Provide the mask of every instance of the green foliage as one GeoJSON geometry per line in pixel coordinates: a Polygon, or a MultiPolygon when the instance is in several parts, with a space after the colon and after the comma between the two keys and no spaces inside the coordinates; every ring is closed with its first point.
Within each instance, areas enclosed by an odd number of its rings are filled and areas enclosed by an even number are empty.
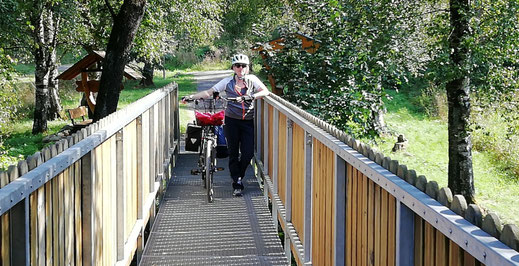
{"type": "Polygon", "coordinates": [[[317,115],[355,136],[377,135],[382,128],[375,118],[383,112],[384,89],[391,88],[397,89],[399,85],[407,80],[408,66],[401,61],[405,57],[400,47],[400,37],[408,33],[398,17],[413,9],[413,4],[365,1],[349,1],[342,3],[329,1],[296,1],[296,16],[300,24],[293,23],[284,29],[286,38],[285,47],[282,52],[269,51],[269,65],[278,84],[283,86],[286,97],[312,113],[317,115]],[[319,49],[313,54],[302,51],[300,40],[288,34],[303,29],[311,29],[310,34],[321,43],[319,49]]]}
{"type": "Polygon", "coordinates": [[[0,147],[2,144],[2,137],[8,133],[8,128],[10,123],[16,114],[17,110],[20,105],[19,101],[20,97],[17,96],[17,92],[12,82],[12,74],[14,71],[11,58],[4,54],[4,50],[0,48],[0,147]]]}

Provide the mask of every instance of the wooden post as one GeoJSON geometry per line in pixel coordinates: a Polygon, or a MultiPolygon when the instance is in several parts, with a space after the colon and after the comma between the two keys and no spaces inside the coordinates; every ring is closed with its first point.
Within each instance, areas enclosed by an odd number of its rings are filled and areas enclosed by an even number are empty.
{"type": "Polygon", "coordinates": [[[97,261],[94,253],[96,249],[96,244],[94,232],[95,232],[94,201],[94,187],[96,178],[95,175],[95,151],[91,151],[81,158],[82,188],[82,199],[81,203],[82,215],[82,235],[83,239],[82,246],[82,265],[96,265],[97,261]]]}
{"type": "Polygon", "coordinates": [[[292,222],[292,176],[293,146],[293,121],[287,118],[286,145],[286,170],[285,195],[285,207],[286,213],[285,222],[286,220],[285,228],[287,232],[285,232],[285,253],[289,261],[291,261],[291,246],[290,233],[287,224],[292,222]]]}
{"type": "Polygon", "coordinates": [[[116,133],[116,192],[116,206],[117,211],[116,216],[116,227],[117,235],[116,240],[117,256],[117,261],[124,259],[125,228],[125,214],[126,202],[125,198],[126,195],[124,177],[124,168],[125,166],[123,150],[124,143],[123,142],[123,130],[121,130],[116,133]]]}
{"type": "MultiPolygon", "coordinates": [[[[269,168],[269,147],[268,142],[269,144],[269,136],[268,131],[269,129],[268,104],[264,104],[263,119],[264,136],[263,143],[264,143],[263,148],[263,163],[264,171],[268,176],[269,168]]],[[[269,188],[265,180],[264,183],[264,191],[263,189],[265,199],[268,204],[269,199],[268,198],[268,192],[269,188]]]]}
{"type": "Polygon", "coordinates": [[[174,90],[175,104],[175,108],[174,110],[175,114],[174,118],[175,128],[175,133],[174,138],[176,142],[175,156],[176,155],[177,156],[180,150],[180,125],[179,112],[178,93],[178,85],[176,85],[176,89],[174,90]]]}
{"type": "Polygon", "coordinates": [[[257,100],[256,103],[257,105],[255,109],[256,113],[255,117],[256,129],[255,153],[257,159],[261,161],[263,160],[262,147],[261,148],[262,133],[263,123],[262,108],[262,104],[263,100],[257,100]]]}
{"type": "Polygon", "coordinates": [[[279,180],[278,179],[279,153],[278,147],[279,145],[279,112],[276,108],[273,111],[273,123],[272,121],[273,129],[273,135],[272,133],[273,139],[272,154],[273,158],[272,160],[273,164],[272,166],[272,170],[273,191],[271,192],[272,198],[272,214],[274,226],[277,233],[278,229],[278,207],[274,199],[274,194],[279,194],[278,189],[278,184],[279,180]]]}
{"type": "Polygon", "coordinates": [[[334,201],[335,211],[334,209],[335,217],[333,234],[334,238],[334,243],[335,265],[345,265],[345,244],[346,228],[345,229],[346,214],[346,163],[339,155],[335,154],[335,158],[334,181],[335,192],[334,201]]]}
{"type": "MultiPolygon", "coordinates": [[[[10,209],[9,213],[10,245],[9,243],[10,251],[10,257],[11,265],[30,265],[30,253],[29,216],[30,207],[28,198],[25,198],[10,209]]],[[[8,168],[8,174],[11,182],[19,177],[18,167],[14,166],[8,168]]]]}
{"type": "Polygon", "coordinates": [[[305,175],[304,190],[304,241],[304,263],[309,263],[312,259],[312,196],[313,190],[312,186],[313,170],[313,157],[312,159],[313,151],[313,139],[312,135],[305,131],[305,138],[306,142],[305,149],[305,160],[304,171],[305,175]]]}
{"type": "Polygon", "coordinates": [[[414,212],[405,205],[398,200],[396,202],[396,243],[395,242],[396,248],[396,265],[414,265],[414,224],[415,226],[414,217],[414,212]]]}
{"type": "MultiPolygon", "coordinates": [[[[145,197],[146,191],[144,191],[143,169],[143,153],[142,124],[142,114],[136,118],[136,137],[137,175],[137,220],[144,220],[144,209],[145,197]]],[[[137,240],[136,260],[139,264],[142,255],[144,246],[143,239],[145,228],[144,222],[141,231],[137,240]]]]}

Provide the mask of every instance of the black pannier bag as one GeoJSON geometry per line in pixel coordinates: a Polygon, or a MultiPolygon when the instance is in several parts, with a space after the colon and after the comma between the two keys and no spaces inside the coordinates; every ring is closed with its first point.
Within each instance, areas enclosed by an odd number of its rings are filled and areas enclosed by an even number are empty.
{"type": "Polygon", "coordinates": [[[185,148],[186,151],[191,151],[198,152],[201,144],[202,127],[189,123],[188,123],[186,131],[185,148]]]}
{"type": "Polygon", "coordinates": [[[226,158],[230,155],[229,154],[227,146],[227,142],[224,133],[223,126],[215,126],[214,128],[214,132],[217,138],[216,157],[219,158],[226,158]]]}

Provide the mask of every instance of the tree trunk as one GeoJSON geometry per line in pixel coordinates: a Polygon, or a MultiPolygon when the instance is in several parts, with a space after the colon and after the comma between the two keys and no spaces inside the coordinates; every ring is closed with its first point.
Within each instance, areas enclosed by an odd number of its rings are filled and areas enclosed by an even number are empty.
{"type": "Polygon", "coordinates": [[[115,18],[109,41],[107,46],[105,58],[103,62],[103,69],[100,82],[100,86],[94,116],[94,122],[116,111],[120,93],[120,89],[125,65],[127,64],[132,43],[144,13],[145,0],[125,0],[119,12],[115,18]]]}
{"type": "Polygon", "coordinates": [[[47,131],[47,114],[49,107],[49,101],[48,82],[49,72],[46,57],[45,25],[47,24],[48,17],[42,5],[41,8],[35,8],[35,10],[31,17],[31,22],[34,27],[33,32],[33,37],[35,44],[35,48],[33,49],[33,53],[35,61],[35,98],[34,117],[32,133],[35,134],[41,133],[47,131]]]}
{"type": "Polygon", "coordinates": [[[52,47],[52,51],[50,51],[49,62],[49,78],[48,82],[49,94],[49,108],[47,113],[48,117],[48,120],[52,120],[56,119],[60,117],[60,113],[62,110],[62,108],[58,92],[58,81],[56,78],[58,75],[57,59],[56,54],[56,49],[52,47]]]}
{"type": "Polygon", "coordinates": [[[469,80],[467,74],[462,71],[468,55],[468,50],[462,43],[469,33],[468,15],[469,9],[469,4],[468,0],[450,0],[450,20],[452,31],[449,39],[450,57],[455,68],[455,77],[446,84],[449,114],[448,115],[449,160],[448,173],[448,185],[454,194],[462,194],[467,199],[468,203],[474,202],[474,187],[471,148],[472,150],[471,136],[469,128],[470,106],[470,99],[469,80]]]}
{"type": "Polygon", "coordinates": [[[47,121],[52,120],[58,117],[61,110],[61,106],[57,90],[58,82],[54,79],[57,75],[57,59],[56,55],[57,39],[57,34],[59,30],[59,24],[60,18],[54,14],[54,4],[51,2],[42,2],[36,1],[34,4],[35,7],[31,15],[31,23],[34,27],[32,33],[35,46],[33,52],[36,67],[35,72],[35,100],[34,119],[32,133],[35,134],[47,131],[47,121]]]}
{"type": "Polygon", "coordinates": [[[154,73],[154,64],[147,61],[146,61],[142,71],[143,77],[143,78],[140,83],[140,85],[146,86],[150,86],[154,85],[153,79],[154,73]]]}

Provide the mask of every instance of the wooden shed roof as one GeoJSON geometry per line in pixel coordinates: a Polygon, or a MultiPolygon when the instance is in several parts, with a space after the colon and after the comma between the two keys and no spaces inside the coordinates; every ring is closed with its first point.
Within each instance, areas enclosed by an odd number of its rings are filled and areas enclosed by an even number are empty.
{"type": "MultiPolygon", "coordinates": [[[[69,80],[73,79],[83,71],[87,69],[95,63],[100,62],[104,59],[105,55],[105,51],[94,51],[89,54],[60,74],[56,79],[69,80]]],[[[134,80],[142,78],[140,74],[135,71],[127,66],[125,65],[124,76],[129,79],[134,79],[134,80]]]]}

